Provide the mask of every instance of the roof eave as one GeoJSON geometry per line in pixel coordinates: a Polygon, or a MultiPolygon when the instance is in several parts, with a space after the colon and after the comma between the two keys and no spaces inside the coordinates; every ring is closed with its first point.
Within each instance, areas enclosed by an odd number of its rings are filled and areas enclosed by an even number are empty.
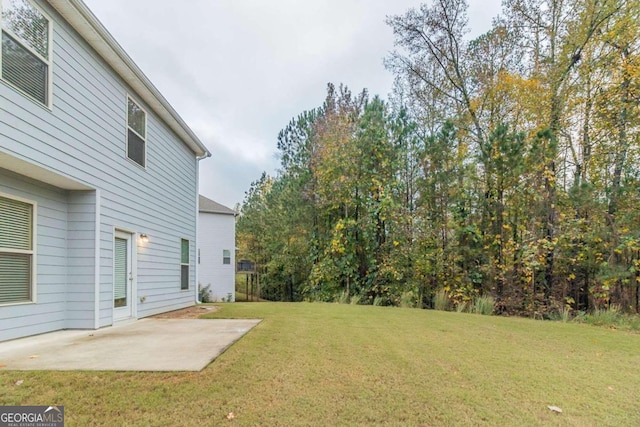
{"type": "Polygon", "coordinates": [[[199,158],[208,157],[212,155],[205,146],[157,89],[89,9],[81,0],[47,0],[87,42],[117,73],[135,92],[177,135],[199,158]]]}
{"type": "Polygon", "coordinates": [[[234,212],[227,212],[202,209],[200,209],[199,212],[202,213],[207,213],[223,215],[234,216],[234,217],[237,216],[237,212],[233,211],[234,212]]]}

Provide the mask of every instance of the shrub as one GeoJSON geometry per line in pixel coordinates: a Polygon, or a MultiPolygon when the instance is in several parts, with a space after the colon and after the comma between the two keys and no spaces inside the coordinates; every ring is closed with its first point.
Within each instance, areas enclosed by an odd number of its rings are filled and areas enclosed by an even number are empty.
{"type": "Polygon", "coordinates": [[[198,289],[199,296],[199,300],[203,303],[209,303],[213,302],[211,296],[210,290],[211,284],[204,286],[200,283],[198,289]]]}
{"type": "Polygon", "coordinates": [[[351,305],[359,305],[362,299],[362,296],[358,294],[351,297],[350,302],[351,305]]]}
{"type": "Polygon", "coordinates": [[[440,290],[435,293],[433,300],[433,305],[435,310],[445,311],[449,309],[450,303],[448,292],[444,290],[440,290]]]}
{"type": "Polygon", "coordinates": [[[376,296],[373,301],[373,306],[382,306],[383,304],[384,298],[380,296],[376,296]]]}

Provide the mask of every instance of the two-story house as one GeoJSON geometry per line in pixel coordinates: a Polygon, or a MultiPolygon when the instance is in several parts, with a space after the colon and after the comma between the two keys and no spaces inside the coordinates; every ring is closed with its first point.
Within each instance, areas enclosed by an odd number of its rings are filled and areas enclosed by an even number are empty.
{"type": "Polygon", "coordinates": [[[199,199],[198,246],[197,256],[199,285],[208,292],[210,301],[225,301],[230,302],[235,301],[235,221],[237,213],[233,210],[201,195],[199,199]]]}
{"type": "Polygon", "coordinates": [[[2,48],[0,55],[0,341],[62,329],[95,329],[128,319],[139,318],[192,305],[197,298],[196,253],[199,160],[210,155],[207,149],[81,0],[0,0],[2,48]]]}

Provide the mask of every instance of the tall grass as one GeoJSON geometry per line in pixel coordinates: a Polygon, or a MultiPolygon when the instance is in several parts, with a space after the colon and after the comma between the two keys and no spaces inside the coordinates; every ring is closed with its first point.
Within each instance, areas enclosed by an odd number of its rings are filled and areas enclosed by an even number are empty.
{"type": "Polygon", "coordinates": [[[446,311],[450,308],[450,301],[449,296],[447,291],[443,290],[440,290],[435,293],[433,300],[433,305],[435,310],[446,311]]]}
{"type": "Polygon", "coordinates": [[[558,309],[557,313],[551,316],[552,320],[562,321],[564,323],[572,322],[577,323],[583,323],[596,326],[602,326],[617,329],[632,330],[636,331],[640,330],[640,315],[625,313],[619,305],[612,305],[608,308],[596,308],[590,312],[580,311],[576,311],[572,312],[569,308],[565,307],[558,309]]]}
{"type": "Polygon", "coordinates": [[[339,304],[349,304],[350,300],[350,298],[349,293],[345,290],[339,294],[336,300],[339,304]]]}
{"type": "Polygon", "coordinates": [[[599,326],[608,325],[614,325],[619,324],[624,316],[618,305],[612,305],[608,308],[595,308],[592,313],[586,316],[586,323],[587,323],[599,326]]]}
{"type": "Polygon", "coordinates": [[[416,299],[413,292],[411,292],[413,291],[403,292],[400,298],[400,304],[399,302],[400,307],[405,308],[415,308],[417,304],[416,299]]]}
{"type": "Polygon", "coordinates": [[[464,301],[457,303],[456,308],[456,312],[460,313],[467,312],[468,310],[468,303],[464,301]]]}
{"type": "Polygon", "coordinates": [[[493,314],[495,303],[495,299],[490,296],[482,296],[478,297],[474,300],[473,311],[474,313],[484,315],[489,315],[493,314]]]}

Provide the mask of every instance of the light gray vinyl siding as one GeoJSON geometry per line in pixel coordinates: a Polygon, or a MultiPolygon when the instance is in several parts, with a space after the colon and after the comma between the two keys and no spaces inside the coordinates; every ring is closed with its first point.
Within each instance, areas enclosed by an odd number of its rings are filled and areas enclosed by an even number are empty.
{"type": "MultiPolygon", "coordinates": [[[[0,320],[22,325],[22,313],[31,313],[37,322],[20,330],[26,335],[63,328],[92,328],[95,323],[95,274],[99,273],[99,327],[113,324],[113,242],[115,229],[148,234],[150,241],[137,247],[137,297],[134,312],[140,317],[192,305],[195,299],[195,245],[197,162],[194,154],[155,114],[47,4],[38,3],[53,20],[53,89],[51,110],[45,108],[0,81],[0,151],[62,175],[99,191],[75,192],[47,188],[47,192],[57,194],[62,197],[45,205],[39,215],[38,238],[42,232],[42,256],[38,254],[39,275],[47,287],[38,285],[38,302],[32,309],[0,307],[0,320]],[[147,112],[146,170],[131,162],[126,155],[126,108],[128,94],[147,112]],[[180,291],[180,238],[188,239],[191,244],[191,282],[189,291],[180,291]],[[95,271],[96,208],[99,210],[99,272],[95,271]],[[66,289],[68,297],[60,300],[66,289]]],[[[33,181],[28,184],[34,190],[44,184],[33,181]]]]}
{"type": "Polygon", "coordinates": [[[95,270],[95,240],[96,206],[96,191],[71,191],[68,195],[67,264],[67,300],[65,321],[67,328],[82,328],[87,329],[92,328],[94,324],[95,270]]]}
{"type": "Polygon", "coordinates": [[[29,200],[37,203],[37,215],[36,220],[38,237],[36,248],[37,270],[37,303],[30,303],[4,306],[0,306],[0,341],[64,328],[66,301],[66,275],[67,271],[65,243],[66,239],[67,196],[65,191],[31,180],[10,172],[0,170],[0,193],[29,200]]]}

